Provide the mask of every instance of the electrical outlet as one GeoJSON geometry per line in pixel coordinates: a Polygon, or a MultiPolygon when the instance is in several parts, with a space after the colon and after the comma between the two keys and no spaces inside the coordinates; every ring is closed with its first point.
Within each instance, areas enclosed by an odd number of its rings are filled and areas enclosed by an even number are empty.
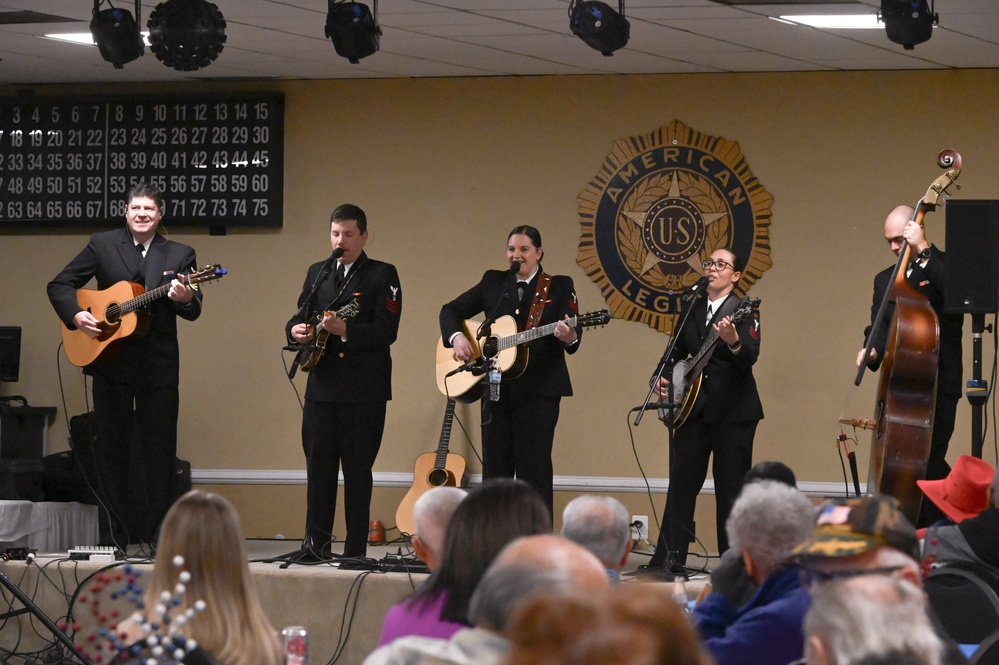
{"type": "Polygon", "coordinates": [[[649,533],[649,519],[647,515],[633,515],[631,518],[633,539],[640,541],[648,541],[649,533]]]}

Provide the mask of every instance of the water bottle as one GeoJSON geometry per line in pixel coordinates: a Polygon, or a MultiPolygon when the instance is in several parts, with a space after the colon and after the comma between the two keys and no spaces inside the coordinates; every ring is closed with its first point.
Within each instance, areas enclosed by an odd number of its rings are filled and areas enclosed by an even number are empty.
{"type": "Polygon", "coordinates": [[[497,363],[494,361],[491,365],[488,373],[489,387],[489,397],[490,401],[498,401],[500,398],[500,387],[502,375],[497,363]]]}

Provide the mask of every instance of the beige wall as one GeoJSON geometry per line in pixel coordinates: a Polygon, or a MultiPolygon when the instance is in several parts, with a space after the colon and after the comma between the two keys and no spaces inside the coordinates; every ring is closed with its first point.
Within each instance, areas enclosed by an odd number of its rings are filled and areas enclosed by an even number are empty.
{"type": "MultiPolygon", "coordinates": [[[[870,417],[876,383],[870,375],[860,389],[853,388],[853,363],[869,314],[872,276],[892,259],[880,235],[884,214],[897,203],[915,203],[940,171],[934,159],[942,148],[955,148],[965,156],[960,198],[999,198],[998,71],[870,72],[306,82],[263,82],[258,88],[284,91],[286,100],[285,227],[276,231],[231,230],[225,238],[181,230],[170,235],[197,248],[200,262],[221,262],[231,273],[224,281],[206,287],[205,313],[196,324],[181,322],[182,388],[179,454],[201,470],[302,470],[299,404],[282,368],[283,325],[294,309],[307,265],[329,255],[327,218],[334,205],[348,201],[365,207],[370,221],[369,255],[397,264],[404,289],[404,310],[395,359],[394,395],[376,472],[410,473],[416,455],[436,449],[445,400],[434,388],[433,361],[439,307],[490,268],[503,266],[506,231],[518,223],[536,224],[543,233],[547,271],[573,276],[584,312],[603,306],[600,293],[575,264],[578,236],[576,197],[597,171],[615,140],[649,131],[677,119],[700,132],[738,141],[751,169],[774,198],[770,232],[773,266],[752,290],[762,301],[763,350],[755,371],[767,416],[758,430],[754,460],[782,459],[807,483],[839,483],[842,477],[835,447],[839,416],[870,417]]],[[[640,402],[667,338],[639,324],[616,321],[588,334],[579,353],[569,359],[576,397],[564,400],[553,454],[557,476],[641,479],[636,454],[649,478],[667,477],[665,429],[653,417],[629,431],[626,412],[640,402]]],[[[85,235],[53,232],[35,235],[4,231],[0,244],[0,324],[24,326],[21,381],[3,392],[24,394],[33,405],[59,406],[59,418],[50,431],[50,450],[65,448],[66,430],[57,370],[58,323],[45,297],[45,284],[85,243],[85,235]]],[[[237,501],[250,535],[301,535],[304,518],[304,485],[212,485],[237,501]]],[[[83,413],[85,402],[79,372],[60,359],[68,414],[83,413]]],[[[391,525],[404,488],[377,489],[372,517],[391,525]]],[[[950,458],[969,450],[970,408],[962,402],[950,458]]],[[[711,496],[698,502],[698,532],[709,549],[714,548],[711,496]]],[[[450,446],[479,470],[461,428],[455,428],[450,446]]],[[[478,445],[477,409],[462,406],[457,415],[478,445]]],[[[945,215],[940,211],[927,217],[928,236],[942,244],[945,215]]],[[[635,514],[654,512],[645,493],[622,494],[635,514]]],[[[203,90],[193,87],[149,87],[141,92],[203,90]]],[[[864,435],[858,455],[865,476],[868,445],[864,435]]],[[[45,88],[38,94],[72,94],[73,88],[45,88]]],[[[655,513],[661,512],[664,497],[654,495],[655,513]]],[[[560,494],[557,509],[573,494],[560,494]]]]}

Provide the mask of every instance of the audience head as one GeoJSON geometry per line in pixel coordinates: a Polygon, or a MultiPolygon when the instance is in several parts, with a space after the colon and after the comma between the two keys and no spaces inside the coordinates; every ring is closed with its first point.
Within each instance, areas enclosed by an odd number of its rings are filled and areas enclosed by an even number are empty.
{"type": "Polygon", "coordinates": [[[808,538],[814,522],[815,508],[806,496],[796,489],[778,481],[770,480],[761,480],[744,486],[726,522],[726,528],[731,548],[742,553],[747,571],[759,583],[787,561],[796,547],[808,538]]]}
{"type": "Polygon", "coordinates": [[[855,665],[879,663],[913,663],[917,665],[940,665],[943,646],[927,615],[923,595],[919,589],[907,581],[887,576],[866,576],[833,581],[816,590],[805,622],[806,644],[806,660],[809,665],[855,665]]]}
{"type": "Polygon", "coordinates": [[[503,548],[486,571],[471,600],[469,617],[473,625],[502,633],[514,609],[541,593],[568,594],[574,591],[586,593],[607,588],[610,584],[603,566],[596,557],[581,546],[554,534],[540,534],[516,539],[503,548]]]}
{"type": "Polygon", "coordinates": [[[811,577],[811,582],[818,583],[840,578],[877,573],[884,573],[904,579],[917,586],[921,586],[922,580],[918,563],[919,545],[914,527],[900,512],[897,500],[889,496],[875,495],[849,499],[839,499],[826,502],[819,510],[810,538],[795,549],[794,554],[801,559],[803,567],[811,577]]]}
{"type": "Polygon", "coordinates": [[[581,545],[595,555],[607,569],[619,571],[624,567],[631,549],[632,536],[627,509],[622,503],[612,497],[595,495],[582,495],[569,502],[563,512],[561,534],[564,538],[581,545]]]}
{"type": "Polygon", "coordinates": [[[784,463],[777,461],[763,461],[753,466],[746,474],[743,481],[746,484],[763,480],[771,480],[781,482],[792,487],[796,487],[796,478],[792,469],[784,463]]]}
{"type": "Polygon", "coordinates": [[[934,480],[917,480],[916,482],[926,497],[935,505],[951,520],[956,523],[977,515],[989,505],[989,487],[995,476],[995,470],[988,462],[969,455],[960,455],[946,478],[934,480]]]}
{"type": "Polygon", "coordinates": [[[467,614],[470,598],[485,571],[502,548],[517,537],[536,534],[550,534],[552,529],[549,509],[533,488],[523,481],[507,478],[487,480],[469,492],[453,513],[445,533],[439,568],[434,571],[427,583],[413,598],[413,602],[431,602],[442,593],[448,594],[440,617],[445,620],[460,623],[469,623],[467,614]]]}
{"type": "Polygon", "coordinates": [[[177,584],[180,570],[173,565],[174,557],[183,557],[183,569],[190,573],[183,602],[184,609],[202,599],[207,607],[187,624],[186,634],[214,658],[229,665],[273,664],[282,662],[281,647],[274,629],[263,613],[250,575],[239,517],[231,503],[220,495],[193,490],[183,495],[169,510],[161,526],[156,562],[146,597],[146,608],[156,607],[161,591],[172,592],[177,584]]]}
{"type": "Polygon", "coordinates": [[[508,624],[506,633],[513,645],[504,663],[508,665],[707,665],[712,661],[704,651],[691,623],[671,599],[669,585],[643,584],[617,586],[584,594],[558,595],[544,594],[527,601],[515,611],[508,624]]]}
{"type": "Polygon", "coordinates": [[[466,491],[452,486],[432,487],[420,497],[413,506],[413,523],[415,532],[411,537],[412,546],[417,556],[432,570],[439,566],[446,528],[459,503],[468,495],[466,491]]]}

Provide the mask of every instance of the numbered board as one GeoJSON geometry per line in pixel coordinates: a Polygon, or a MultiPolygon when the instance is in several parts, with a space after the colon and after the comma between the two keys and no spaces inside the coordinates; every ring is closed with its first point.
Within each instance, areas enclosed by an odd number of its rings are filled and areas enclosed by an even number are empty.
{"type": "Polygon", "coordinates": [[[282,226],[283,198],[284,98],[276,93],[201,96],[143,96],[85,98],[36,98],[14,101],[0,100],[0,227],[90,227],[120,224],[124,218],[127,192],[141,178],[162,190],[166,204],[163,221],[167,226],[282,226]]]}

